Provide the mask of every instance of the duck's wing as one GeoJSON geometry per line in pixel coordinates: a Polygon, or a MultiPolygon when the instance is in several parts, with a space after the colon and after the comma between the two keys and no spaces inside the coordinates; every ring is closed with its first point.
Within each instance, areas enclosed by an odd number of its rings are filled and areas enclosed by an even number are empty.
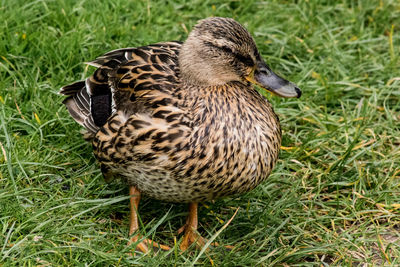
{"type": "Polygon", "coordinates": [[[121,110],[127,115],[157,107],[157,103],[165,105],[166,98],[162,95],[170,95],[177,85],[179,77],[178,56],[179,50],[181,46],[181,42],[166,42],[135,48],[128,48],[115,50],[107,53],[88,64],[98,68],[93,75],[82,81],[79,81],[61,88],[60,93],[68,96],[63,102],[66,106],[70,114],[76,121],[87,129],[90,136],[98,131],[116,111],[121,110]],[[151,99],[154,101],[147,101],[151,99]]]}

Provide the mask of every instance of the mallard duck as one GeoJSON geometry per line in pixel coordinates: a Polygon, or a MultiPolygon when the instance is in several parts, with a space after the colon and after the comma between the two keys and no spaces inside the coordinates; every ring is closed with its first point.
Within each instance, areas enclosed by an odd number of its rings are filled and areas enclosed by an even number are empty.
{"type": "Polygon", "coordinates": [[[111,51],[88,63],[98,69],[87,79],[63,87],[59,93],[69,96],[63,101],[73,119],[86,128],[85,138],[92,143],[94,152],[105,178],[109,180],[119,177],[126,182],[130,189],[130,240],[138,244],[136,249],[146,253],[152,245],[164,249],[170,248],[141,237],[137,232],[138,228],[137,211],[141,194],[163,201],[189,203],[189,216],[183,228],[185,233],[179,248],[185,250],[193,243],[201,245],[205,242],[197,233],[197,203],[250,191],[267,178],[277,161],[281,142],[281,132],[279,120],[268,101],[254,88],[253,84],[282,97],[300,97],[301,91],[297,86],[274,73],[262,58],[251,35],[242,25],[230,18],[213,17],[198,21],[185,42],[164,42],[136,48],[127,48],[111,51]]]}

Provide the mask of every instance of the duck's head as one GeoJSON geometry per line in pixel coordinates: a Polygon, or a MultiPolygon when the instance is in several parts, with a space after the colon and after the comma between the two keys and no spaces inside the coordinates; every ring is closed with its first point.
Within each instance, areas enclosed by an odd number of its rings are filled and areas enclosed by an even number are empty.
{"type": "Polygon", "coordinates": [[[261,57],[257,49],[255,42],[247,30],[240,24],[234,20],[229,18],[212,17],[202,20],[196,25],[183,45],[180,53],[179,60],[182,77],[187,82],[198,85],[207,86],[221,85],[234,81],[238,81],[244,83],[250,82],[259,86],[273,93],[283,97],[301,97],[301,90],[294,84],[280,77],[271,70],[261,57]]]}

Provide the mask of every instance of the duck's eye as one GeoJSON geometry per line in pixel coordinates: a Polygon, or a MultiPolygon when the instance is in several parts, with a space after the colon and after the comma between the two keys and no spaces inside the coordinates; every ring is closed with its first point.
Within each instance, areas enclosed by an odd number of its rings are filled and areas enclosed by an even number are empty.
{"type": "Polygon", "coordinates": [[[240,54],[235,54],[235,57],[240,61],[247,66],[250,66],[251,67],[255,65],[254,61],[253,60],[250,56],[244,56],[240,54]]]}
{"type": "Polygon", "coordinates": [[[233,51],[230,47],[226,46],[221,46],[223,47],[218,47],[222,50],[227,53],[234,55],[234,57],[240,61],[247,66],[254,66],[254,63],[251,57],[249,56],[245,56],[241,54],[233,52],[233,51]]]}
{"type": "Polygon", "coordinates": [[[227,46],[224,46],[220,47],[222,50],[230,54],[234,54],[233,53],[232,49],[227,46]]]}
{"type": "Polygon", "coordinates": [[[226,46],[217,46],[210,42],[205,42],[205,43],[207,46],[216,48],[221,50],[228,54],[233,55],[234,57],[245,65],[251,67],[253,67],[255,64],[252,58],[248,55],[244,55],[234,52],[230,47],[226,46]]]}

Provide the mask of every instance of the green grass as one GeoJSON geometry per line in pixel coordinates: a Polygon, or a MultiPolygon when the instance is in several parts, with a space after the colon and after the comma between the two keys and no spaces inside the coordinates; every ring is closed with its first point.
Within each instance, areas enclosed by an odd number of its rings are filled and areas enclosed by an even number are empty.
{"type": "Polygon", "coordinates": [[[397,0],[321,1],[208,1],[138,1],[116,0],[104,5],[97,0],[75,1],[32,1],[2,0],[0,6],[0,134],[0,266],[36,266],[79,265],[96,266],[119,265],[170,266],[210,265],[221,266],[315,266],[400,265],[400,4],[397,0]],[[209,16],[230,16],[244,24],[253,35],[263,56],[274,70],[298,84],[304,92],[301,99],[284,99],[269,97],[281,119],[284,135],[279,163],[268,180],[250,193],[205,204],[200,210],[200,231],[204,237],[214,237],[220,244],[236,246],[232,252],[219,247],[203,252],[194,249],[181,254],[173,242],[181,240],[175,231],[185,222],[186,206],[144,199],[139,207],[144,233],[155,240],[175,247],[172,251],[148,255],[129,256],[128,237],[128,209],[127,188],[122,184],[105,184],[89,146],[80,136],[80,128],[67,113],[57,92],[61,86],[87,76],[93,71],[82,64],[112,49],[136,46],[167,40],[183,40],[197,20],[209,16]],[[238,214],[227,228],[220,233],[219,229],[230,219],[239,206],[238,214]]]}

